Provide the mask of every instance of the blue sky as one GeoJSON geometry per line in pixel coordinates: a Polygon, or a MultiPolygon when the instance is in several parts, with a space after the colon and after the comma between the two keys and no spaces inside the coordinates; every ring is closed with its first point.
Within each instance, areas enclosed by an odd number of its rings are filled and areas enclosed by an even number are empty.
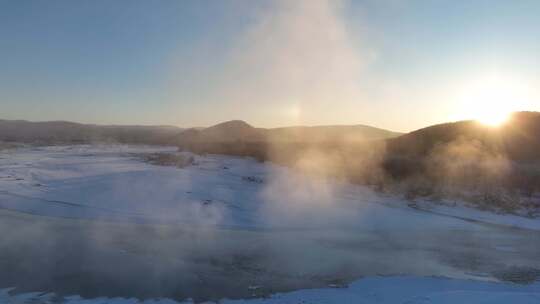
{"type": "Polygon", "coordinates": [[[294,1],[144,1],[94,0],[56,1],[0,0],[0,89],[1,119],[62,120],[107,124],[169,124],[183,126],[205,126],[229,119],[243,119],[254,125],[267,127],[302,124],[368,124],[395,130],[405,131],[448,120],[474,118],[486,108],[510,110],[540,110],[538,97],[540,58],[540,1],[332,1],[318,0],[294,1]],[[496,91],[502,86],[505,98],[494,105],[481,90],[490,90],[489,79],[497,78],[496,91]]]}

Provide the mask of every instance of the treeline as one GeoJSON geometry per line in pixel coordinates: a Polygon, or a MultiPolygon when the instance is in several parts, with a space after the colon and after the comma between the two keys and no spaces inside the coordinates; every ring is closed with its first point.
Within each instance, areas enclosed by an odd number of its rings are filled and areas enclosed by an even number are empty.
{"type": "Polygon", "coordinates": [[[114,143],[164,145],[175,145],[182,129],[169,126],[104,126],[81,124],[76,123],[59,121],[51,122],[36,122],[5,120],[0,120],[0,142],[13,142],[37,144],[69,144],[114,143]]]}

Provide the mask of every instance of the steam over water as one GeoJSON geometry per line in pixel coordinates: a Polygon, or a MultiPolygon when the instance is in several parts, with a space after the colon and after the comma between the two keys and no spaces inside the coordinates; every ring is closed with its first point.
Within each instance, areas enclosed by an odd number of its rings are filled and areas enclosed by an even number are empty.
{"type": "Polygon", "coordinates": [[[73,147],[30,148],[4,153],[0,163],[0,227],[4,232],[0,242],[0,287],[17,287],[16,291],[45,291],[63,295],[78,294],[85,297],[114,296],[146,298],[167,297],[182,300],[190,297],[199,300],[246,297],[296,289],[344,284],[362,276],[407,274],[488,280],[535,280],[534,270],[540,268],[538,260],[540,235],[536,230],[515,229],[439,215],[410,208],[397,197],[375,193],[368,189],[343,182],[248,159],[217,156],[194,156],[191,164],[183,167],[161,166],[144,162],[144,156],[157,151],[176,154],[175,150],[118,146],[96,147],[73,147]]]}

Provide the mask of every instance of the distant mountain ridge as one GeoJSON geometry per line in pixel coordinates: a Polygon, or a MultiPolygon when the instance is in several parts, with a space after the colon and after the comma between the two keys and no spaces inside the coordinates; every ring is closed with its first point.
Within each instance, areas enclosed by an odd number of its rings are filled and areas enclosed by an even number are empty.
{"type": "Polygon", "coordinates": [[[435,147],[459,140],[474,140],[494,151],[501,152],[515,160],[540,160],[540,112],[515,112],[509,122],[499,127],[489,127],[474,121],[464,121],[434,125],[405,134],[364,125],[302,126],[271,128],[256,128],[241,120],[228,121],[210,127],[184,129],[173,126],[133,126],[82,124],[66,121],[33,122],[24,120],[0,120],[0,141],[11,142],[44,143],[77,143],[110,142],[142,144],[193,146],[204,144],[206,149],[210,145],[258,144],[270,145],[275,143],[282,144],[345,144],[372,141],[386,142],[386,150],[389,155],[408,157],[426,157],[435,147]]]}
{"type": "Polygon", "coordinates": [[[397,137],[403,134],[401,133],[387,130],[365,125],[330,125],[328,126],[305,126],[287,127],[271,129],[269,131],[270,135],[274,140],[287,141],[300,141],[303,139],[307,139],[311,142],[323,142],[327,141],[342,142],[355,142],[369,140],[377,140],[397,137]]]}
{"type": "Polygon", "coordinates": [[[36,143],[77,143],[110,142],[145,144],[181,145],[188,143],[234,143],[243,142],[247,143],[264,142],[296,142],[309,143],[358,141],[390,138],[400,135],[399,133],[363,125],[343,126],[305,126],[285,127],[268,129],[262,128],[256,128],[241,120],[234,120],[225,122],[206,128],[196,128],[184,129],[173,126],[100,125],[90,124],[84,124],[66,121],[33,122],[24,120],[0,120],[0,141],[36,143]]]}
{"type": "Polygon", "coordinates": [[[167,144],[173,142],[183,129],[172,126],[139,126],[103,125],[83,124],[65,121],[33,122],[22,120],[0,120],[0,141],[34,143],[54,144],[59,143],[77,143],[110,142],[144,144],[167,144]]]}
{"type": "Polygon", "coordinates": [[[364,125],[343,125],[321,126],[302,126],[271,128],[256,128],[241,120],[233,120],[225,122],[203,129],[198,130],[190,129],[182,133],[179,140],[182,143],[196,142],[203,143],[217,143],[240,142],[252,143],[256,142],[277,143],[311,143],[338,142],[342,143],[384,139],[396,137],[403,133],[394,132],[364,125]]]}

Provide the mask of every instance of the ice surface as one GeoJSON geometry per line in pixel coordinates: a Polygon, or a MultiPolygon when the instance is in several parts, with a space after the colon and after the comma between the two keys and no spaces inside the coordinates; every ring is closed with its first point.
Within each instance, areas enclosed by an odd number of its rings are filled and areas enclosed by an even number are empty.
{"type": "Polygon", "coordinates": [[[183,168],[156,166],[142,162],[138,154],[154,152],[176,152],[174,147],[114,146],[61,146],[18,149],[0,153],[0,207],[8,209],[49,216],[180,223],[243,228],[270,228],[293,229],[330,226],[386,229],[394,229],[401,225],[407,227],[432,225],[457,227],[467,224],[456,217],[498,224],[535,229],[540,229],[540,220],[521,217],[495,214],[463,207],[457,208],[438,206],[429,210],[435,214],[430,214],[409,208],[401,198],[376,193],[365,187],[319,178],[309,178],[286,168],[267,163],[259,163],[254,160],[213,155],[195,157],[196,165],[183,168]]]}
{"type": "MultiPolygon", "coordinates": [[[[270,298],[242,300],[224,300],[219,303],[540,303],[538,282],[525,286],[460,280],[469,278],[495,280],[492,271],[516,265],[537,267],[538,249],[534,242],[540,229],[540,220],[510,215],[501,215],[460,206],[452,207],[421,202],[413,209],[401,197],[377,193],[368,188],[331,179],[306,176],[287,168],[250,159],[214,155],[194,156],[195,164],[182,168],[151,165],[143,161],[142,154],[158,152],[177,153],[175,147],[154,147],[105,145],[101,146],[76,146],[30,147],[0,152],[0,208],[47,217],[130,223],[172,224],[217,229],[212,238],[198,240],[204,244],[227,243],[209,261],[238,254],[236,245],[246,249],[240,253],[248,256],[250,250],[266,264],[257,265],[262,271],[254,277],[273,282],[275,276],[297,280],[315,277],[349,269],[370,276],[353,282],[348,288],[308,289],[274,295],[270,298]],[[378,277],[374,275],[405,273],[417,276],[378,277]],[[444,275],[456,280],[427,277],[421,275],[444,275]],[[506,227],[524,228],[517,234],[506,227]],[[229,231],[245,231],[250,233],[241,236],[229,231]]],[[[121,250],[123,245],[135,252],[141,246],[125,241],[119,244],[106,242],[108,247],[91,248],[105,261],[114,260],[118,254],[126,255],[121,259],[135,263],[141,257],[121,250]]],[[[5,290],[0,293],[0,302],[21,303],[30,301],[45,302],[53,298],[50,294],[34,293],[13,294],[5,290]]],[[[73,295],[66,303],[140,303],[137,299],[113,298],[85,299],[73,295]]],[[[56,231],[84,231],[86,226],[77,222],[59,224],[53,221],[50,227],[56,231]]],[[[160,258],[175,249],[156,249],[156,258],[145,256],[149,265],[160,262],[160,258]]],[[[259,289],[250,286],[268,287],[257,282],[247,282],[244,289],[258,296],[259,289]]],[[[174,302],[168,299],[152,300],[157,303],[174,302]]],[[[192,256],[187,256],[181,263],[189,263],[192,256]]],[[[157,239],[152,244],[159,245],[164,241],[157,239]]],[[[196,265],[208,267],[198,259],[196,265]]],[[[327,286],[342,286],[331,282],[327,286]]]]}

